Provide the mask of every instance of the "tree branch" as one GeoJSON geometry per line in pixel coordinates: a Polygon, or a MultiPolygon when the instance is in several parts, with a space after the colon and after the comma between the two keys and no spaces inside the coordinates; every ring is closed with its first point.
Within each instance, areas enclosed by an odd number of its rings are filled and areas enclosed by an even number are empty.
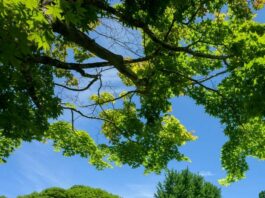
{"type": "Polygon", "coordinates": [[[75,112],[81,116],[85,118],[97,120],[101,120],[102,121],[107,122],[113,125],[115,128],[123,133],[124,131],[117,126],[116,123],[111,120],[107,119],[94,116],[88,116],[83,113],[80,111],[74,108],[62,106],[63,109],[70,110],[71,112],[75,112]]]}
{"type": "Polygon", "coordinates": [[[82,76],[92,78],[98,78],[98,75],[90,74],[86,73],[83,69],[87,67],[90,68],[90,67],[92,68],[99,65],[96,64],[98,63],[84,64],[68,63],[62,62],[56,59],[51,58],[47,56],[39,56],[37,57],[29,58],[29,60],[34,62],[36,63],[40,63],[42,64],[54,66],[54,67],[69,70],[73,70],[81,74],[82,76]]]}
{"type": "Polygon", "coordinates": [[[64,109],[69,110],[77,113],[81,116],[89,119],[92,119],[104,121],[108,121],[108,120],[94,116],[88,116],[83,113],[80,111],[74,108],[63,106],[61,107],[64,109]]]}
{"type": "Polygon", "coordinates": [[[78,92],[87,90],[88,89],[98,80],[98,78],[94,78],[93,80],[89,82],[89,83],[86,87],[79,89],[72,88],[61,84],[55,83],[53,83],[57,86],[62,87],[71,91],[78,91],[78,92]]]}
{"type": "Polygon", "coordinates": [[[221,95],[218,90],[208,87],[203,84],[200,81],[187,76],[175,70],[162,69],[162,71],[169,72],[183,77],[191,81],[195,84],[197,84],[206,89],[213,92],[218,93],[216,94],[221,95]]]}
{"type": "Polygon", "coordinates": [[[133,90],[129,91],[124,94],[120,95],[120,96],[110,100],[107,100],[101,103],[95,103],[87,105],[85,105],[79,106],[83,108],[84,107],[89,107],[97,105],[103,105],[107,103],[116,101],[117,100],[121,99],[126,96],[132,94],[132,95],[138,92],[137,90],[133,90]]]}
{"type": "Polygon", "coordinates": [[[120,55],[114,53],[96,43],[93,39],[89,38],[87,35],[76,28],[70,25],[65,24],[58,20],[56,22],[52,24],[53,29],[55,32],[60,34],[65,37],[68,41],[73,42],[77,44],[87,50],[93,53],[98,56],[98,57],[108,61],[109,63],[117,68],[117,70],[132,80],[132,81],[137,82],[138,78],[136,74],[129,68],[124,65],[123,57],[120,55]]]}
{"type": "Polygon", "coordinates": [[[198,57],[200,57],[212,59],[217,59],[222,60],[228,58],[232,56],[224,55],[217,55],[209,54],[197,51],[193,51],[192,49],[185,47],[180,47],[172,45],[159,39],[150,29],[147,24],[139,20],[137,20],[133,18],[129,15],[127,15],[121,12],[110,6],[102,1],[94,0],[86,0],[86,2],[88,2],[96,7],[101,9],[105,11],[110,14],[117,16],[122,22],[126,22],[134,26],[142,29],[152,40],[152,41],[169,50],[178,52],[182,52],[198,57]]]}
{"type": "MultiPolygon", "coordinates": [[[[107,67],[112,65],[111,63],[106,61],[91,63],[73,63],[63,62],[57,59],[54,59],[50,57],[46,56],[37,56],[33,58],[30,58],[31,62],[33,60],[34,63],[39,63],[54,66],[58,68],[70,70],[74,70],[80,73],[81,70],[86,69],[91,69],[96,68],[107,67]]],[[[123,62],[125,64],[137,63],[142,62],[149,60],[154,57],[158,53],[156,53],[151,54],[151,55],[134,59],[124,59],[123,62]]],[[[82,73],[84,72],[83,70],[82,73]]]]}
{"type": "Polygon", "coordinates": [[[220,75],[222,75],[229,72],[228,70],[224,70],[224,71],[219,72],[210,76],[200,80],[197,80],[201,83],[207,81],[220,75]]]}

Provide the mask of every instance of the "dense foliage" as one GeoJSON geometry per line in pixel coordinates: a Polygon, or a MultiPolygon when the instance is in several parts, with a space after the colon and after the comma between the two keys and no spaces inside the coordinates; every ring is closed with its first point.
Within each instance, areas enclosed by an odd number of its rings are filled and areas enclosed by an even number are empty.
{"type": "Polygon", "coordinates": [[[38,193],[36,192],[30,193],[32,194],[22,196],[18,196],[18,198],[89,198],[119,198],[119,196],[111,194],[103,190],[96,188],[87,187],[87,186],[76,185],[68,189],[64,189],[56,187],[46,189],[38,193]]]}
{"type": "Polygon", "coordinates": [[[147,172],[152,171],[160,172],[170,160],[189,160],[178,149],[182,144],[197,139],[171,113],[171,99],[175,97],[188,96],[205,107],[207,113],[218,118],[225,127],[225,133],[229,139],[222,149],[222,164],[227,172],[227,177],[220,182],[226,184],[243,178],[248,167],[245,157],[252,156],[265,159],[265,126],[264,122],[265,108],[265,68],[264,64],[265,42],[265,25],[254,21],[254,11],[263,8],[264,0],[123,0],[115,4],[109,0],[0,0],[0,160],[4,162],[9,155],[23,141],[37,140],[42,141],[49,139],[54,140],[54,146],[68,156],[79,154],[83,157],[90,158],[90,163],[101,169],[109,166],[110,161],[135,167],[144,166],[147,172]],[[102,132],[108,140],[97,143],[90,137],[90,133],[75,129],[74,122],[77,115],[102,122],[102,132]],[[105,82],[105,73],[116,70],[124,86],[116,90],[115,79],[105,82]],[[68,111],[72,116],[72,120],[62,120],[49,124],[68,111]],[[210,81],[216,78],[218,83],[213,86],[210,81]],[[123,50],[115,50],[118,44],[123,50]],[[112,46],[106,46],[111,40],[112,46]],[[76,92],[75,97],[68,96],[76,92]]]}
{"type": "Polygon", "coordinates": [[[154,197],[157,198],[212,198],[221,198],[221,190],[212,184],[203,180],[205,179],[201,176],[192,173],[187,169],[179,173],[179,172],[172,170],[167,172],[166,176],[165,181],[159,183],[157,187],[157,191],[154,197]]]}

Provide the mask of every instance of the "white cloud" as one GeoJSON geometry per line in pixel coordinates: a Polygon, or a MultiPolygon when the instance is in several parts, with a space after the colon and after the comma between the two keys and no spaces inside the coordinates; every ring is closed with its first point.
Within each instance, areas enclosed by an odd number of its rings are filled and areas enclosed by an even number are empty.
{"type": "Polygon", "coordinates": [[[216,175],[210,171],[200,171],[199,174],[200,175],[204,177],[210,177],[216,175]]]}

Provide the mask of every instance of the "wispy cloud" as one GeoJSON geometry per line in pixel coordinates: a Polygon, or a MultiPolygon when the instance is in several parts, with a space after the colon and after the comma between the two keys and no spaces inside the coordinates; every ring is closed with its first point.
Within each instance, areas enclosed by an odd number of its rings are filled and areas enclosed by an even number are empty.
{"type": "Polygon", "coordinates": [[[128,184],[130,185],[126,185],[128,191],[127,191],[125,196],[123,197],[130,198],[153,198],[154,192],[154,187],[153,185],[139,184],[128,184]]]}
{"type": "Polygon", "coordinates": [[[199,174],[200,175],[204,177],[210,177],[216,175],[210,171],[200,171],[199,174]]]}
{"type": "Polygon", "coordinates": [[[17,166],[18,164],[20,170],[18,174],[17,181],[21,184],[21,188],[28,186],[34,186],[35,191],[39,191],[47,187],[52,186],[59,186],[61,187],[68,186],[68,184],[67,180],[58,179],[59,177],[55,174],[57,173],[51,171],[48,166],[49,162],[45,162],[46,156],[47,158],[46,154],[41,151],[40,146],[41,145],[35,144],[34,147],[35,147],[34,152],[29,151],[27,152],[19,153],[17,157],[17,166]]]}

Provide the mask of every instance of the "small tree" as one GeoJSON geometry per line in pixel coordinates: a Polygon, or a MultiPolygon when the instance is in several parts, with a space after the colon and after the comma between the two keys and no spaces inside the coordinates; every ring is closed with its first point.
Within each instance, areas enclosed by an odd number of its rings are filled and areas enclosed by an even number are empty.
{"type": "Polygon", "coordinates": [[[265,198],[265,191],[261,191],[259,194],[259,198],[265,198]]]}
{"type": "Polygon", "coordinates": [[[221,192],[219,188],[208,182],[204,181],[203,177],[192,173],[187,169],[179,173],[177,171],[171,170],[167,172],[165,180],[163,183],[159,182],[155,196],[155,198],[199,198],[221,198],[221,192]]]}
{"type": "Polygon", "coordinates": [[[111,194],[101,189],[97,188],[92,188],[87,186],[77,185],[68,189],[64,189],[56,187],[46,189],[41,192],[37,193],[38,192],[34,192],[28,195],[20,196],[17,197],[20,198],[119,198],[119,196],[111,194]]]}

